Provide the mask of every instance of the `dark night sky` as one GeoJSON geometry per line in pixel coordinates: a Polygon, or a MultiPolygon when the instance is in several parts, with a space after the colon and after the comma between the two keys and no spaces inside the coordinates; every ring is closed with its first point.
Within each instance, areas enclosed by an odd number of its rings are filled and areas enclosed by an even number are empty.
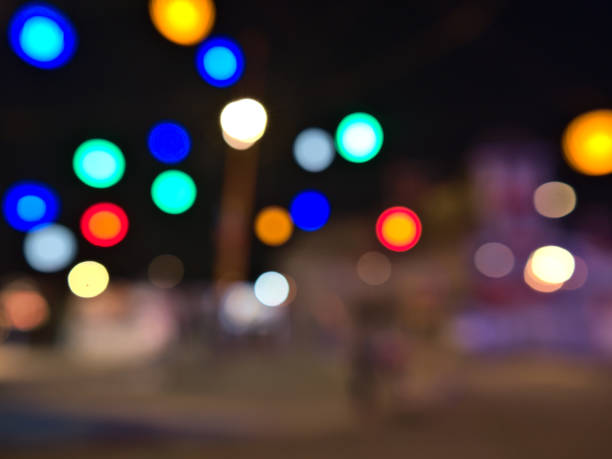
{"type": "MultiPolygon", "coordinates": [[[[141,276],[152,256],[169,251],[183,258],[191,276],[209,275],[225,148],[218,128],[218,115],[225,102],[245,94],[262,100],[269,113],[269,128],[262,141],[256,205],[286,204],[303,187],[316,187],[327,193],[338,215],[379,206],[381,169],[397,160],[421,160],[436,181],[463,174],[465,154],[482,133],[502,127],[521,129],[558,147],[558,139],[567,121],[584,110],[612,106],[612,77],[610,21],[612,7],[604,2],[538,5],[533,2],[405,2],[401,8],[378,2],[269,2],[218,1],[215,33],[235,36],[248,52],[245,78],[236,87],[223,90],[207,86],[196,73],[193,62],[194,48],[182,48],[163,39],[150,24],[146,0],[59,0],[55,2],[75,23],[80,39],[76,57],[66,68],[44,72],[24,64],[11,52],[6,37],[0,44],[0,150],[4,159],[0,174],[0,193],[15,180],[29,178],[45,181],[58,190],[64,207],[59,221],[76,230],[81,212],[90,204],[106,199],[123,205],[131,219],[130,237],[116,248],[98,250],[81,241],[80,258],[102,258],[117,275],[141,276]],[[314,175],[301,171],[292,161],[291,144],[296,134],[307,126],[320,126],[332,132],[343,115],[359,109],[377,115],[385,130],[385,144],[379,157],[370,164],[356,167],[338,159],[325,173],[314,175]],[[192,155],[178,167],[195,176],[200,195],[194,208],[182,216],[165,216],[153,206],[148,193],[151,181],[164,167],[147,154],[146,135],[151,125],[161,119],[176,119],[189,129],[193,139],[192,155]],[[117,186],[104,191],[87,188],[71,173],[71,158],[78,144],[90,137],[108,138],[120,145],[127,159],[126,175],[117,186]],[[267,42],[267,58],[253,59],[251,39],[267,42]],[[256,68],[263,69],[263,89],[250,90],[256,68]]],[[[20,251],[22,236],[3,222],[0,226],[0,272],[28,271],[20,251]]],[[[580,195],[596,201],[610,187],[610,178],[583,179],[567,169],[558,157],[558,176],[576,185],[580,195]]],[[[11,14],[22,1],[1,0],[0,23],[4,38],[11,14]]],[[[268,256],[254,242],[256,258],[268,256]]]]}

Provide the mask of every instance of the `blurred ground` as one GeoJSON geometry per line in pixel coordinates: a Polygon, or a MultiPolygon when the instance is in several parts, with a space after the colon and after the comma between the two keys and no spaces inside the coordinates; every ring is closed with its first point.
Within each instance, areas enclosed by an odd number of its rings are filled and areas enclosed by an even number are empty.
{"type": "Polygon", "coordinates": [[[64,357],[6,347],[1,350],[0,434],[4,447],[0,457],[223,457],[310,458],[316,456],[362,458],[380,456],[390,457],[551,458],[603,458],[612,456],[612,442],[608,433],[612,419],[611,369],[599,362],[544,356],[496,356],[492,358],[452,358],[440,350],[423,349],[415,353],[413,376],[408,383],[411,402],[403,410],[380,422],[357,420],[345,395],[346,372],[334,357],[295,350],[269,354],[241,353],[216,361],[190,358],[131,368],[109,368],[72,362],[64,357]]]}

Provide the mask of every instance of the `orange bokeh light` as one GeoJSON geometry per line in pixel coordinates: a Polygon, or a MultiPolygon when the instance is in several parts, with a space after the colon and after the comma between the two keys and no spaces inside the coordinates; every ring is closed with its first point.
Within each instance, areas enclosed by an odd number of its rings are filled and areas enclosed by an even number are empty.
{"type": "Polygon", "coordinates": [[[151,0],[149,4],[149,11],[151,19],[155,27],[166,39],[177,44],[187,46],[196,44],[204,40],[211,30],[215,20],[215,6],[212,0],[151,0]]]}
{"type": "Polygon", "coordinates": [[[278,246],[287,242],[293,233],[293,222],[289,213],[286,209],[276,206],[270,206],[261,210],[255,218],[254,230],[257,237],[262,243],[272,246],[278,246]]]}
{"type": "Polygon", "coordinates": [[[577,117],[569,123],[563,135],[562,144],[566,161],[574,170],[587,175],[604,175],[612,172],[612,110],[602,110],[589,111],[577,117]]]}
{"type": "Polygon", "coordinates": [[[376,224],[376,233],[379,240],[385,247],[391,250],[400,252],[409,250],[416,245],[420,238],[422,230],[422,226],[419,218],[416,213],[408,208],[397,206],[385,210],[379,217],[376,224]]]}

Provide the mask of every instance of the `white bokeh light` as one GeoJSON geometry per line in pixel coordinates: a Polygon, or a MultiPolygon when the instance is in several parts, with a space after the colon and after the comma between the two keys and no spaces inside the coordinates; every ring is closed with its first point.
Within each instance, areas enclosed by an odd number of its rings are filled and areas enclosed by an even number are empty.
{"type": "Polygon", "coordinates": [[[73,233],[67,228],[58,224],[52,224],[30,231],[24,238],[23,250],[26,261],[32,269],[42,272],[56,272],[65,268],[74,260],[77,250],[77,242],[73,233]]]}
{"type": "Polygon", "coordinates": [[[289,296],[289,292],[290,288],[288,280],[280,273],[274,271],[270,271],[262,274],[258,277],[254,285],[254,292],[257,299],[266,306],[278,306],[285,302],[289,296]]]}
{"type": "Polygon", "coordinates": [[[343,138],[345,148],[350,151],[354,156],[364,156],[369,154],[375,147],[377,140],[376,134],[373,128],[369,124],[358,122],[360,123],[355,123],[349,126],[344,133],[343,138]]]}
{"type": "Polygon", "coordinates": [[[322,129],[318,128],[307,128],[300,133],[296,138],[293,145],[293,155],[298,165],[305,170],[311,172],[319,172],[328,168],[333,161],[335,153],[334,143],[331,135],[322,129]]]}
{"type": "Polygon", "coordinates": [[[553,245],[541,247],[534,252],[531,257],[531,266],[533,274],[539,279],[547,283],[554,284],[563,283],[572,277],[575,267],[575,261],[573,255],[566,249],[553,245]]]}
{"type": "Polygon", "coordinates": [[[262,137],[265,131],[267,123],[267,114],[265,109],[261,103],[253,99],[246,98],[234,101],[226,105],[223,109],[220,116],[220,122],[222,129],[226,135],[235,140],[245,144],[254,143],[262,137]]]}

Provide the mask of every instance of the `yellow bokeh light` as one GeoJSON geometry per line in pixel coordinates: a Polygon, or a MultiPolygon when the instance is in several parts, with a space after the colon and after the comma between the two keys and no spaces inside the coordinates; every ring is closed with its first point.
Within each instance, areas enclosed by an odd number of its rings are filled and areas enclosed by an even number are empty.
{"type": "Polygon", "coordinates": [[[234,101],[226,105],[223,109],[220,116],[220,124],[225,135],[226,143],[228,137],[235,141],[245,144],[252,144],[261,138],[265,131],[267,123],[267,114],[265,109],[261,103],[253,99],[247,98],[234,101]]]}
{"type": "Polygon", "coordinates": [[[397,213],[387,218],[384,222],[382,228],[382,233],[385,240],[394,245],[400,246],[405,244],[414,239],[417,232],[417,228],[415,222],[405,214],[397,213]]]}
{"type": "Polygon", "coordinates": [[[552,218],[560,218],[567,215],[573,211],[576,205],[577,198],[574,189],[569,185],[562,182],[547,182],[538,187],[534,193],[534,205],[538,213],[545,217],[552,218]]]}
{"type": "Polygon", "coordinates": [[[544,282],[551,284],[561,284],[572,277],[575,267],[575,261],[573,255],[566,249],[553,245],[541,247],[534,252],[531,257],[531,270],[535,277],[544,282]]]}
{"type": "Polygon", "coordinates": [[[293,233],[293,222],[288,211],[278,206],[270,206],[261,210],[257,215],[255,219],[254,230],[257,237],[262,243],[272,246],[278,246],[286,243],[293,233]]]}
{"type": "Polygon", "coordinates": [[[83,298],[92,298],[99,295],[105,291],[109,282],[109,274],[105,267],[100,263],[93,261],[84,261],[74,266],[68,274],[68,284],[71,291],[76,295],[83,298]]]}
{"type": "Polygon", "coordinates": [[[194,45],[204,40],[211,30],[215,19],[215,7],[212,0],[151,0],[149,4],[149,12],[153,23],[155,27],[164,37],[173,42],[184,46],[194,45]]]}
{"type": "Polygon", "coordinates": [[[612,110],[596,110],[582,114],[570,122],[564,133],[562,141],[565,158],[569,165],[577,171],[587,175],[604,175],[612,172],[612,110]]]}
{"type": "Polygon", "coordinates": [[[543,293],[551,293],[560,289],[564,284],[562,283],[551,283],[545,282],[538,278],[533,272],[532,262],[532,258],[530,257],[525,266],[523,273],[525,283],[534,290],[543,293]]]}

